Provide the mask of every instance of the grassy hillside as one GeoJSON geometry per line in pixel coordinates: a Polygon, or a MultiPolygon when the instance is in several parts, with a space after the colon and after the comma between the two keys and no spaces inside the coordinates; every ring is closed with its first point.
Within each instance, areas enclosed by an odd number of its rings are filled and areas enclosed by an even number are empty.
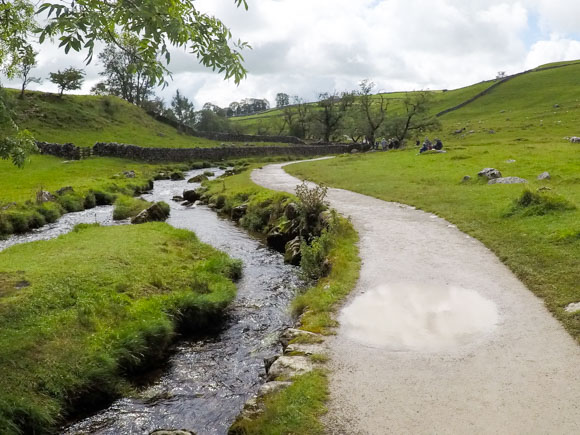
{"type": "MultiPolygon", "coordinates": [[[[39,141],[62,143],[71,142],[79,146],[92,146],[96,141],[125,143],[148,147],[167,147],[182,148],[219,146],[222,142],[183,134],[176,129],[153,118],[140,108],[121,99],[109,96],[104,97],[88,95],[64,95],[61,99],[57,94],[28,91],[23,99],[16,98],[19,92],[13,89],[4,89],[9,106],[18,125],[31,131],[39,141]]],[[[262,142],[256,145],[267,145],[262,142]]]]}

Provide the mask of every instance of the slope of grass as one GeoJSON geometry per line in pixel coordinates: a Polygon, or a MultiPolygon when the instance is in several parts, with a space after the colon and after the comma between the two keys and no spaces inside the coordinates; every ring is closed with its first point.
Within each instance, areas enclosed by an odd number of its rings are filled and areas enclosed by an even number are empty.
{"type": "Polygon", "coordinates": [[[160,222],[135,226],[105,227],[81,225],[73,232],[53,240],[19,245],[0,253],[0,384],[0,426],[2,434],[49,433],[78,400],[88,397],[91,404],[127,392],[130,387],[124,377],[145,364],[149,364],[161,357],[180,327],[200,328],[215,322],[235,295],[235,286],[230,279],[240,272],[240,264],[199,241],[193,233],[176,229],[160,222]]]}
{"type": "Polygon", "coordinates": [[[576,144],[563,143],[546,145],[506,144],[450,148],[446,154],[417,155],[413,150],[344,157],[323,161],[288,166],[288,172],[300,177],[355,191],[389,201],[406,203],[437,214],[455,224],[462,230],[482,241],[534,292],[544,300],[548,308],[564,325],[576,339],[580,339],[580,313],[570,314],[563,309],[567,304],[580,301],[580,209],[580,147],[576,144]],[[528,189],[535,191],[542,186],[551,189],[537,201],[526,201],[522,194],[526,188],[521,185],[488,185],[477,180],[477,172],[486,167],[498,168],[504,176],[519,176],[529,180],[528,189]],[[525,211],[513,210],[518,203],[531,207],[538,206],[541,214],[529,208],[525,211]],[[547,170],[553,175],[551,180],[537,181],[536,176],[547,170]],[[465,184],[461,182],[464,175],[470,175],[473,179],[465,184]]]}

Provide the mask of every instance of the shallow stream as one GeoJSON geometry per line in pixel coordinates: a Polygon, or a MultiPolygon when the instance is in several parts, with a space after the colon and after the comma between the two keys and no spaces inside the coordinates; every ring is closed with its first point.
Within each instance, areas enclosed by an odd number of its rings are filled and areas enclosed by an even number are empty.
{"type": "MultiPolygon", "coordinates": [[[[121,398],[109,407],[63,429],[66,434],[86,433],[95,434],[147,434],[158,429],[188,429],[199,435],[210,434],[225,434],[247,399],[253,395],[264,381],[264,358],[279,352],[278,334],[292,323],[288,312],[289,302],[301,284],[295,267],[284,264],[282,256],[214,212],[205,206],[186,207],[170,200],[175,195],[181,195],[184,189],[194,189],[200,185],[179,181],[155,181],[153,192],[142,196],[149,201],[164,201],[171,205],[171,216],[167,222],[176,227],[194,231],[201,240],[243,261],[243,278],[237,283],[238,294],[221,329],[215,334],[199,339],[190,339],[179,342],[160,375],[134,397],[121,398]]],[[[14,244],[46,239],[68,232],[77,223],[98,222],[104,225],[113,224],[111,206],[64,215],[58,222],[23,236],[15,236],[0,242],[0,250],[14,244]]],[[[187,173],[187,178],[203,173],[203,169],[187,173]]],[[[212,169],[218,176],[224,171],[212,169]]]]}

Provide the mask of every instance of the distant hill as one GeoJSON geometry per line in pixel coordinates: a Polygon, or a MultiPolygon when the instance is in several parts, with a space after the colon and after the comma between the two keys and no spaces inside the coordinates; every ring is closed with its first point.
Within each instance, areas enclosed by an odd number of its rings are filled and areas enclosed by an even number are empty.
{"type": "Polygon", "coordinates": [[[24,100],[17,98],[19,91],[12,89],[5,89],[13,116],[18,125],[31,131],[37,140],[60,143],[71,142],[79,146],[92,146],[96,141],[125,143],[148,147],[205,147],[219,145],[219,142],[182,134],[173,127],[155,120],[142,109],[117,97],[108,96],[104,97],[88,95],[65,95],[60,99],[57,94],[31,91],[26,92],[24,100]]]}

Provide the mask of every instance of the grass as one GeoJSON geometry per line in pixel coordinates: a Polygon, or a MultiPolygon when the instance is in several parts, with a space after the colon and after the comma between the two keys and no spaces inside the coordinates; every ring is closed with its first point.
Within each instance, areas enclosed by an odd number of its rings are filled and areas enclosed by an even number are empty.
{"type": "Polygon", "coordinates": [[[134,217],[144,210],[151,206],[151,203],[147,201],[140,198],[137,198],[124,195],[119,195],[115,201],[114,205],[113,218],[115,220],[121,220],[134,217]]]}
{"type": "MultiPolygon", "coordinates": [[[[31,131],[37,140],[46,142],[65,143],[69,142],[79,146],[87,147],[99,142],[116,142],[148,147],[177,148],[212,147],[220,146],[222,142],[183,134],[173,127],[156,120],[139,107],[113,96],[65,95],[61,98],[56,94],[32,91],[27,91],[24,99],[17,99],[18,89],[4,89],[11,110],[18,125],[31,131]]],[[[287,144],[255,143],[256,146],[272,145],[283,146],[287,144]]],[[[235,142],[231,145],[239,146],[244,144],[235,142]]]]}
{"type": "Polygon", "coordinates": [[[563,308],[570,303],[580,301],[580,269],[578,261],[580,257],[580,244],[577,236],[580,232],[580,177],[578,177],[580,149],[577,145],[566,143],[535,145],[530,137],[530,144],[505,142],[495,145],[463,146],[450,147],[447,154],[416,155],[415,150],[342,157],[330,160],[297,164],[286,168],[294,175],[336,187],[348,189],[385,200],[406,203],[436,214],[455,224],[463,231],[482,241],[535,293],[544,300],[548,308],[576,339],[580,339],[580,313],[567,313],[563,308]],[[504,176],[519,176],[530,180],[526,188],[521,185],[489,185],[477,179],[477,172],[486,167],[498,168],[504,176]],[[537,181],[536,176],[547,170],[553,175],[551,180],[537,181]],[[470,175],[473,179],[465,184],[461,182],[464,175],[470,175]],[[546,193],[537,191],[541,186],[551,189],[546,193]],[[506,163],[510,159],[514,159],[515,163],[506,163]]]}
{"type": "Polygon", "coordinates": [[[19,245],[0,253],[0,372],[0,425],[3,434],[32,433],[48,433],[62,420],[73,405],[88,396],[92,403],[126,393],[131,387],[125,377],[144,365],[161,357],[180,327],[201,328],[216,321],[235,294],[235,287],[230,278],[239,275],[240,264],[209,246],[199,242],[192,232],[175,229],[161,222],[136,226],[102,227],[91,225],[79,225],[73,232],[53,240],[19,245]]]}

